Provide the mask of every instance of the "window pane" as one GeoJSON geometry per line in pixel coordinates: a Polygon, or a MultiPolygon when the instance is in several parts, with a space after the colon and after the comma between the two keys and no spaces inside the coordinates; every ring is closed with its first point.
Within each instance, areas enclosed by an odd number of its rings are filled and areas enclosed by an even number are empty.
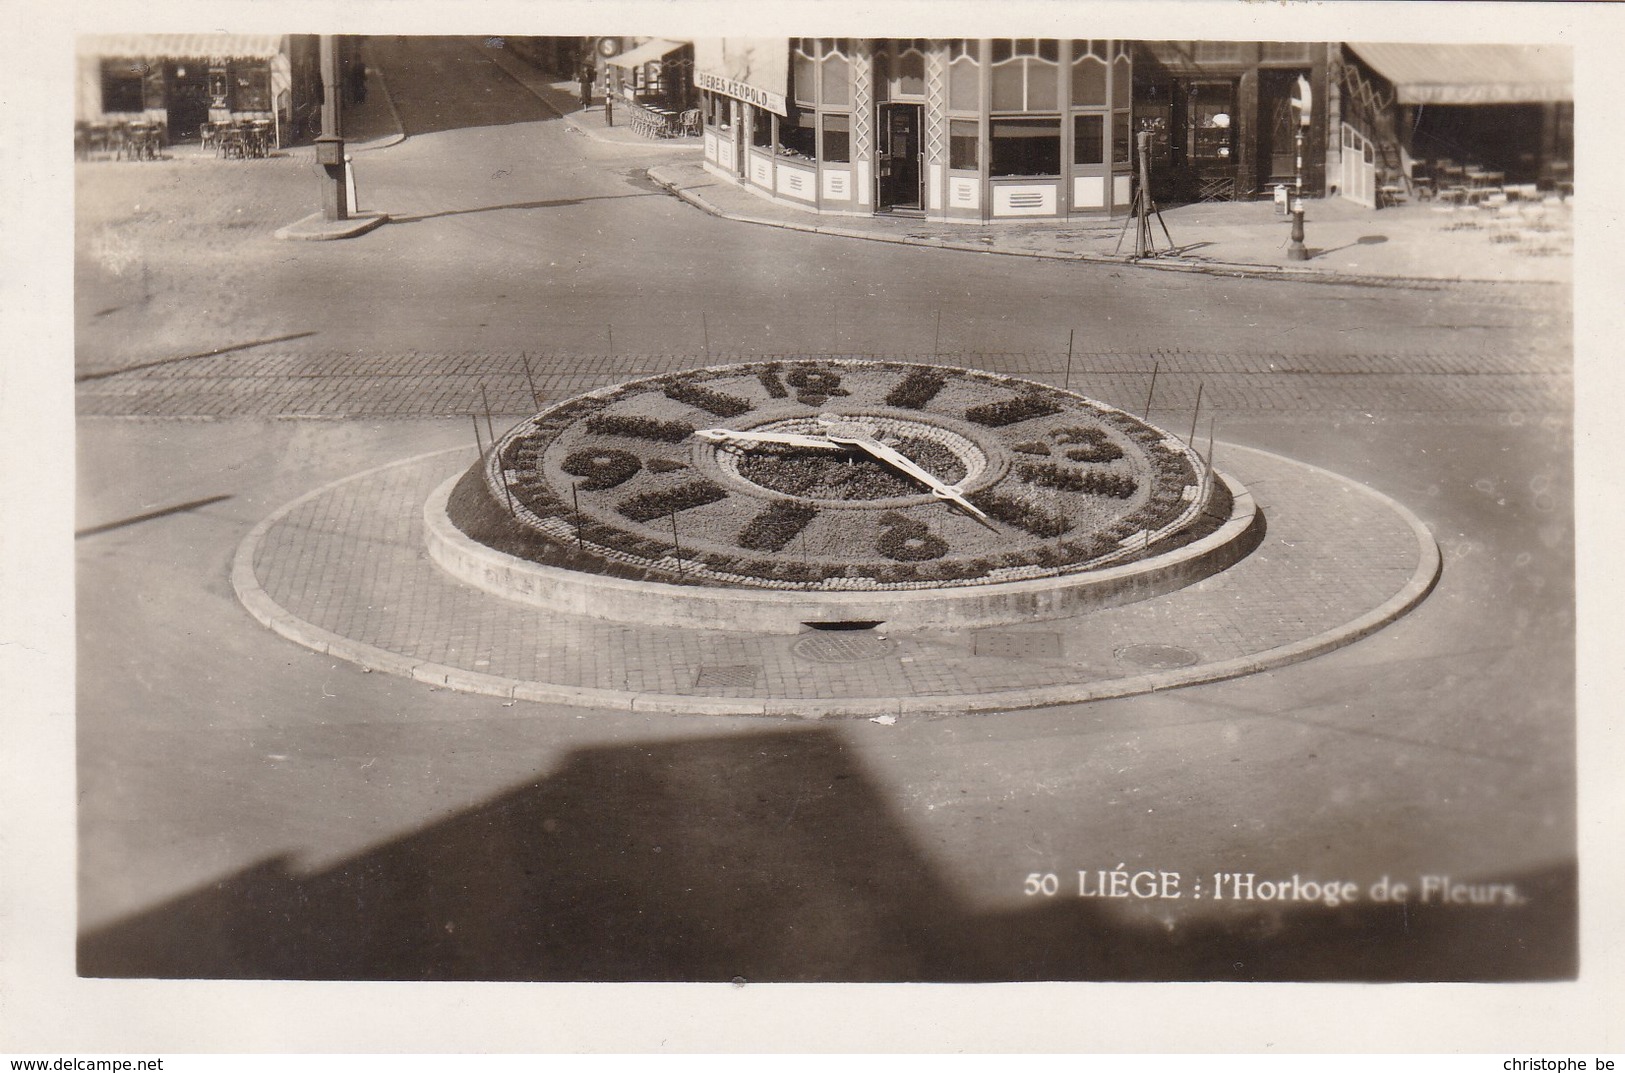
{"type": "Polygon", "coordinates": [[[1126,108],[1130,107],[1131,93],[1132,70],[1130,61],[1126,57],[1117,59],[1114,68],[1113,97],[1112,103],[1114,108],[1126,108]]]}
{"type": "Polygon", "coordinates": [[[1055,39],[1040,39],[1037,44],[1037,53],[1040,58],[1052,62],[1057,62],[1059,57],[1059,41],[1055,39]]]}
{"type": "Polygon", "coordinates": [[[1074,163],[1079,164],[1098,165],[1104,163],[1104,116],[1099,114],[1085,114],[1074,117],[1074,163]]]}
{"type": "Polygon", "coordinates": [[[1311,62],[1311,49],[1307,43],[1293,42],[1263,42],[1261,59],[1266,62],[1298,62],[1306,64],[1311,62]]]}
{"type": "Polygon", "coordinates": [[[975,111],[979,109],[979,91],[978,66],[971,60],[962,58],[954,62],[950,67],[949,82],[949,109],[955,111],[975,111]]]}
{"type": "Polygon", "coordinates": [[[850,116],[845,114],[828,114],[823,117],[823,160],[829,163],[850,163],[850,116]]]}
{"type": "Polygon", "coordinates": [[[979,168],[979,153],[978,122],[973,120],[950,120],[949,127],[950,153],[949,165],[950,169],[973,170],[979,168]]]}
{"type": "Polygon", "coordinates": [[[992,124],[990,174],[996,176],[1024,176],[1057,175],[1060,171],[1060,118],[1045,119],[995,120],[992,124]]]}
{"type": "Polygon", "coordinates": [[[1246,58],[1243,53],[1244,44],[1240,42],[1212,41],[1197,41],[1194,50],[1194,62],[1201,64],[1228,63],[1243,62],[1246,58]]]}
{"type": "Polygon", "coordinates": [[[752,108],[754,116],[752,135],[752,144],[757,147],[768,148],[772,146],[772,126],[773,114],[762,109],[752,108]]]}
{"type": "Polygon", "coordinates": [[[1041,62],[1029,62],[1027,66],[1027,98],[1025,110],[1032,111],[1050,111],[1059,107],[1057,96],[1058,89],[1059,67],[1041,62]]]}
{"type": "Polygon", "coordinates": [[[924,92],[924,59],[922,54],[910,51],[906,53],[898,59],[895,92],[900,95],[921,96],[924,92]]]}
{"type": "Polygon", "coordinates": [[[1130,116],[1128,111],[1119,111],[1113,115],[1113,163],[1127,163],[1131,162],[1130,149],[1131,140],[1130,133],[1130,116]]]}
{"type": "Polygon", "coordinates": [[[816,63],[797,51],[793,58],[792,73],[793,99],[800,103],[811,106],[817,101],[816,63]]]}
{"type": "Polygon", "coordinates": [[[822,101],[825,105],[844,106],[850,104],[850,82],[849,63],[847,59],[838,55],[832,55],[823,61],[822,101]]]}
{"type": "Polygon", "coordinates": [[[1024,63],[1012,63],[994,68],[992,74],[992,110],[997,111],[1022,111],[1025,107],[1024,74],[1024,63]]]}
{"type": "Polygon", "coordinates": [[[1071,104],[1080,106],[1087,105],[1099,106],[1106,104],[1106,77],[1107,69],[1105,64],[1091,57],[1086,56],[1074,64],[1072,71],[1071,104]]]}
{"type": "Polygon", "coordinates": [[[891,63],[889,54],[885,51],[878,51],[874,54],[872,79],[876,98],[880,100],[889,100],[890,76],[891,63]]]}
{"type": "Polygon", "coordinates": [[[1012,41],[1005,39],[997,39],[992,42],[991,51],[991,62],[996,64],[1012,58],[1012,41]]]}

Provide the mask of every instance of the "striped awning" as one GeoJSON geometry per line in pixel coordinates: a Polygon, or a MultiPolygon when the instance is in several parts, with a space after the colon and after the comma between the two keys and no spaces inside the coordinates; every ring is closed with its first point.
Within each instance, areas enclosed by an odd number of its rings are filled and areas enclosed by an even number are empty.
{"type": "Polygon", "coordinates": [[[1566,46],[1350,43],[1346,46],[1395,87],[1396,103],[1409,105],[1426,104],[1442,105],[1565,102],[1573,100],[1573,52],[1566,46]]]}
{"type": "Polygon", "coordinates": [[[120,59],[160,57],[171,58],[220,57],[230,59],[254,59],[274,57],[280,53],[284,35],[274,34],[178,34],[168,33],[134,34],[98,34],[82,35],[78,38],[77,51],[81,55],[120,59]]]}
{"type": "Polygon", "coordinates": [[[682,49],[686,43],[657,38],[642,43],[625,53],[605,60],[608,65],[626,69],[634,69],[648,63],[660,61],[669,55],[682,49]]]}

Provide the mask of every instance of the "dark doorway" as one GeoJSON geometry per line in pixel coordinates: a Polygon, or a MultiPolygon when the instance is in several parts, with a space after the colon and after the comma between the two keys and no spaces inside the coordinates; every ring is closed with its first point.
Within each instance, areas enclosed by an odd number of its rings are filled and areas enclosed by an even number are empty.
{"type": "Polygon", "coordinates": [[[209,68],[207,63],[199,61],[177,61],[166,65],[165,78],[166,82],[165,97],[168,120],[168,136],[171,142],[197,140],[202,124],[208,120],[210,104],[209,68]]]}
{"type": "Polygon", "coordinates": [[[922,106],[913,104],[891,104],[880,108],[877,208],[881,211],[923,211],[920,157],[921,153],[921,124],[922,106]]]}

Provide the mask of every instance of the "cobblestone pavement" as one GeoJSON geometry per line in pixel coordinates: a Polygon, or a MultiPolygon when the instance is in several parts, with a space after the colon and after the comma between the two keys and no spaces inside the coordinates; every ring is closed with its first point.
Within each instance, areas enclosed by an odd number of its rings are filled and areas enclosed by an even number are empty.
{"type": "MultiPolygon", "coordinates": [[[[237,416],[386,417],[452,416],[490,411],[503,415],[529,414],[543,404],[621,380],[707,364],[746,360],[746,354],[607,355],[506,352],[359,355],[337,352],[309,354],[256,351],[179,360],[82,380],[76,393],[79,416],[233,417],[237,416]]],[[[1066,354],[849,354],[840,356],[967,365],[1066,386],[1141,413],[1150,392],[1153,418],[1174,422],[1191,411],[1200,386],[1205,412],[1372,410],[1407,413],[1561,412],[1571,407],[1571,377],[1562,364],[1529,354],[1317,355],[1151,352],[1073,355],[1069,375],[1066,354]]]]}
{"type": "Polygon", "coordinates": [[[275,605],[318,630],[405,658],[384,667],[423,678],[426,663],[464,675],[429,673],[427,679],[504,695],[554,700],[570,689],[603,692],[592,700],[607,705],[705,709],[684,698],[732,698],[740,712],[802,703],[815,715],[846,699],[868,698],[865,715],[883,698],[922,698],[902,704],[960,710],[1142,692],[1172,683],[1134,662],[1136,646],[1170,646],[1195,665],[1184,680],[1226,676],[1218,669],[1254,659],[1268,666],[1273,651],[1340,630],[1415,584],[1419,570],[1431,584],[1436,554],[1390,504],[1332,476],[1262,452],[1225,446],[1218,460],[1249,486],[1256,484],[1269,529],[1265,545],[1231,569],[1166,596],[1050,622],[996,630],[925,630],[826,654],[807,651],[805,637],[619,625],[525,607],[458,583],[425,559],[421,507],[435,486],[470,463],[465,452],[440,453],[356,476],[301,500],[251,541],[253,579],[275,605]],[[1007,640],[1030,655],[1021,659],[992,654],[1007,640]],[[1031,656],[1045,641],[1055,642],[1048,657],[1031,656]]]}

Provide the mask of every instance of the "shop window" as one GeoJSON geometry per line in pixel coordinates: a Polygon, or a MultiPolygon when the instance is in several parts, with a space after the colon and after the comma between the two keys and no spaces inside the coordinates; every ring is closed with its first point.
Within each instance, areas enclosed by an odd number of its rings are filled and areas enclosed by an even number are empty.
{"type": "MultiPolygon", "coordinates": [[[[822,60],[822,103],[828,106],[846,107],[850,104],[851,96],[850,81],[850,64],[846,56],[836,53],[831,53],[822,60]]],[[[837,43],[844,43],[846,39],[836,39],[837,43]]]]}
{"type": "Polygon", "coordinates": [[[1115,164],[1131,163],[1131,133],[1130,112],[1126,110],[1114,112],[1112,141],[1113,147],[1112,159],[1115,164]]]}
{"type": "Polygon", "coordinates": [[[711,95],[709,99],[709,107],[707,111],[707,119],[710,124],[723,131],[731,129],[731,107],[729,99],[719,95],[711,95]]]}
{"type": "Polygon", "coordinates": [[[1073,63],[1071,79],[1071,103],[1075,106],[1099,106],[1107,104],[1107,67],[1104,61],[1086,53],[1073,63]]]}
{"type": "Polygon", "coordinates": [[[973,51],[966,51],[967,42],[961,40],[953,43],[950,49],[949,82],[949,110],[963,112],[977,112],[980,108],[980,81],[979,63],[973,51]]]}
{"type": "Polygon", "coordinates": [[[765,149],[771,149],[773,145],[773,113],[759,108],[753,108],[752,133],[751,144],[755,147],[765,149]]]}
{"type": "Polygon", "coordinates": [[[991,124],[990,176],[1051,176],[1060,174],[1060,117],[1047,118],[994,119],[991,124]]]}
{"type": "Polygon", "coordinates": [[[823,115],[823,160],[828,163],[849,163],[851,159],[850,144],[851,117],[847,114],[831,114],[823,115]]]}
{"type": "Polygon", "coordinates": [[[1074,163],[1080,165],[1102,165],[1105,160],[1105,115],[1097,113],[1078,114],[1074,118],[1074,163]]]}
{"type": "Polygon", "coordinates": [[[144,112],[144,97],[143,76],[147,66],[140,61],[121,59],[102,61],[101,68],[102,112],[144,112]]]}
{"type": "Polygon", "coordinates": [[[790,117],[780,119],[778,126],[778,152],[780,156],[813,160],[817,159],[817,114],[809,109],[792,108],[790,117]]]}
{"type": "Polygon", "coordinates": [[[1056,108],[1059,77],[1059,42],[1051,39],[1013,39],[993,42],[992,107],[994,111],[1041,111],[1056,108]]]}
{"type": "Polygon", "coordinates": [[[235,110],[269,112],[271,107],[270,80],[270,70],[268,62],[261,60],[242,60],[231,62],[229,66],[232,106],[235,110]]]}
{"type": "Polygon", "coordinates": [[[952,119],[949,122],[949,168],[957,170],[977,170],[979,166],[979,139],[978,120],[952,119]]]}

